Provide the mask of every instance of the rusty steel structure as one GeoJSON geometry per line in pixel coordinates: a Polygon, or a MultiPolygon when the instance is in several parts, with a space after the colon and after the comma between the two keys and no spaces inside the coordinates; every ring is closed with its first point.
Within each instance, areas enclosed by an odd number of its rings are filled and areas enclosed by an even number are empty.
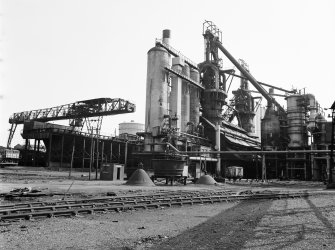
{"type": "Polygon", "coordinates": [[[17,124],[24,124],[23,139],[36,138],[43,141],[47,148],[47,165],[68,166],[87,168],[88,164],[85,160],[89,159],[89,166],[94,165],[97,170],[100,162],[111,162],[115,154],[122,158],[128,177],[140,166],[154,179],[163,178],[174,180],[190,177],[196,179],[207,173],[219,180],[225,177],[225,170],[231,166],[239,166],[244,168],[244,177],[264,180],[273,178],[313,180],[333,180],[332,171],[334,160],[332,155],[334,139],[331,133],[334,126],[325,119],[323,109],[313,94],[293,88],[289,90],[256,80],[247,62],[241,59],[237,60],[224,46],[224,37],[222,32],[212,21],[204,21],[201,35],[204,40],[204,60],[197,64],[171,45],[171,30],[163,30],[162,38],[155,40],[154,45],[147,53],[147,66],[145,120],[144,128],[136,134],[133,141],[112,137],[101,137],[99,132],[102,116],[134,112],[136,106],[125,100],[104,98],[83,101],[51,108],[15,113],[8,122],[12,125],[8,142],[9,146],[17,124]],[[71,119],[70,126],[59,127],[47,123],[49,120],[71,119]],[[230,69],[223,65],[223,55],[235,68],[230,69]],[[234,77],[239,78],[239,86],[233,86],[234,77]],[[261,107],[262,99],[266,99],[266,107],[261,107]],[[88,127],[87,132],[83,131],[83,123],[88,127]],[[256,134],[256,124],[260,131],[256,134]],[[93,165],[92,158],[97,159],[93,165]],[[87,118],[95,117],[95,121],[87,118]],[[279,103],[278,98],[284,98],[279,103]],[[286,102],[286,107],[280,103],[286,102]]]}
{"type": "Polygon", "coordinates": [[[226,167],[233,165],[244,166],[245,178],[298,178],[308,180],[313,179],[322,180],[324,173],[329,173],[329,125],[324,119],[322,109],[313,95],[302,93],[296,89],[289,90],[258,81],[252,75],[246,62],[242,59],[236,60],[223,45],[223,33],[212,21],[205,21],[203,25],[204,53],[204,61],[197,64],[171,46],[171,30],[164,30],[162,39],[156,39],[155,46],[148,51],[147,89],[145,131],[140,134],[143,138],[143,148],[134,154],[140,157],[146,171],[154,177],[169,177],[173,179],[182,176],[183,169],[188,169],[188,176],[198,178],[204,173],[208,173],[217,178],[224,177],[226,167]],[[259,121],[261,129],[261,137],[255,136],[255,116],[263,98],[267,101],[266,110],[259,121]],[[228,94],[234,77],[240,78],[240,87],[232,91],[234,97],[228,101],[228,94]],[[235,69],[223,69],[223,62],[221,55],[225,56],[240,73],[235,74],[235,69]],[[274,97],[286,98],[287,110],[274,97]],[[274,90],[284,92],[283,94],[274,92],[274,90]],[[169,170],[163,171],[161,166],[169,170]],[[269,92],[264,87],[270,87],[269,92]]]}

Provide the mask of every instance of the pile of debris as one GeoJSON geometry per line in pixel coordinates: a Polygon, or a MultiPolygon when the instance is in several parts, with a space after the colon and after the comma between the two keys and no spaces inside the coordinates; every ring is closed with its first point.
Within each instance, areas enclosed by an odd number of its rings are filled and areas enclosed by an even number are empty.
{"type": "Polygon", "coordinates": [[[5,200],[12,200],[16,198],[17,197],[37,197],[50,195],[38,189],[29,187],[26,187],[22,188],[18,188],[14,189],[9,192],[5,193],[0,193],[0,197],[4,197],[5,200]]]}

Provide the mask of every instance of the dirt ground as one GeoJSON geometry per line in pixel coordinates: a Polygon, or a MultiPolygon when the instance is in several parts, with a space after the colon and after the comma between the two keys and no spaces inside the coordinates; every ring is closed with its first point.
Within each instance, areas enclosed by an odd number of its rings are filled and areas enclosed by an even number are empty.
{"type": "MultiPolygon", "coordinates": [[[[244,181],[233,183],[226,183],[214,186],[195,185],[190,183],[186,186],[179,184],[172,186],[168,186],[161,183],[154,187],[140,187],[123,185],[125,181],[111,182],[113,181],[88,180],[88,173],[74,172],[69,180],[68,172],[56,172],[38,168],[12,167],[0,170],[0,193],[8,192],[15,188],[30,187],[57,194],[51,197],[29,198],[29,200],[62,199],[66,194],[66,198],[85,197],[94,197],[104,195],[108,192],[114,192],[118,195],[150,193],[165,191],[190,190],[223,190],[237,192],[249,190],[256,191],[274,190],[279,191],[302,191],[312,194],[308,197],[296,199],[250,201],[204,205],[199,205],[121,212],[102,213],[91,215],[81,215],[76,217],[43,219],[8,223],[0,222],[0,249],[157,249],[335,249],[335,191],[324,189],[323,183],[309,182],[287,181],[283,182],[275,181],[264,183],[252,183],[244,181]]],[[[14,202],[23,202],[27,199],[22,199],[14,202]]],[[[8,203],[1,198],[0,203],[8,203]]]]}

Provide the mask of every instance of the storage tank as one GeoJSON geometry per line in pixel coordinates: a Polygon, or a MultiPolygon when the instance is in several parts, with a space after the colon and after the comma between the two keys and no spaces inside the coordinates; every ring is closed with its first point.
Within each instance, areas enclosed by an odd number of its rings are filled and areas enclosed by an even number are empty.
{"type": "MultiPolygon", "coordinates": [[[[190,87],[190,122],[194,124],[196,127],[199,123],[200,111],[200,89],[192,85],[190,87]]],[[[190,73],[190,78],[194,81],[198,83],[199,83],[199,81],[200,75],[198,70],[191,68],[190,73]]]]}
{"type": "Polygon", "coordinates": [[[277,113],[274,109],[272,105],[269,105],[266,110],[264,117],[261,121],[261,141],[263,150],[267,150],[271,151],[273,150],[277,150],[280,145],[280,123],[279,118],[277,113]]]}
{"type": "Polygon", "coordinates": [[[136,135],[137,132],[144,132],[144,124],[140,123],[137,123],[132,120],[131,122],[124,122],[119,124],[119,134],[125,134],[136,135]]]}
{"type": "MultiPolygon", "coordinates": [[[[155,127],[160,126],[163,120],[164,115],[168,115],[168,75],[164,68],[165,67],[169,67],[170,63],[170,56],[166,49],[156,46],[148,51],[147,72],[146,95],[146,105],[145,128],[145,132],[152,132],[152,128],[155,127]]],[[[170,37],[170,33],[166,29],[163,33],[163,41],[168,42],[170,37]]]]}
{"type": "Polygon", "coordinates": [[[307,134],[305,120],[305,113],[304,104],[305,98],[301,95],[293,95],[286,97],[287,101],[287,110],[288,130],[287,128],[289,139],[290,137],[290,141],[288,145],[289,148],[302,148],[306,146],[307,144],[307,134]]]}

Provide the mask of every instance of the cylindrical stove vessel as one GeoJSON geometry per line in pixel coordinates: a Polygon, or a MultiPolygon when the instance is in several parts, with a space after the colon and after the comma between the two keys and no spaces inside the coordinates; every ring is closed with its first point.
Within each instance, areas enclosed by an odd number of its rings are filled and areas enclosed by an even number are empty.
{"type": "MultiPolygon", "coordinates": [[[[189,84],[187,81],[183,81],[182,86],[182,90],[181,109],[181,132],[186,132],[187,128],[187,124],[190,120],[190,91],[189,84]]],[[[189,65],[185,63],[185,64],[182,70],[182,74],[186,76],[186,77],[190,77],[190,69],[189,65]]]]}
{"type": "MultiPolygon", "coordinates": [[[[177,121],[176,125],[179,130],[181,127],[181,110],[182,90],[182,79],[176,75],[172,75],[171,78],[171,90],[169,100],[170,117],[173,118],[178,118],[177,121]]],[[[184,62],[180,57],[176,57],[172,59],[172,69],[178,72],[181,72],[184,64],[184,62]]]]}
{"type": "MultiPolygon", "coordinates": [[[[200,89],[192,85],[190,85],[190,122],[194,124],[194,126],[197,126],[199,124],[200,110],[200,89]]],[[[199,81],[200,75],[198,70],[191,68],[190,73],[190,78],[194,81],[198,83],[199,83],[199,81]]]]}
{"type": "Polygon", "coordinates": [[[182,86],[182,90],[181,109],[181,132],[186,132],[187,128],[187,124],[190,120],[190,91],[189,84],[187,81],[183,81],[182,86]]]}
{"type": "Polygon", "coordinates": [[[164,115],[168,115],[168,84],[167,80],[168,76],[163,67],[169,67],[170,60],[170,56],[168,52],[163,48],[155,46],[148,51],[147,73],[146,96],[146,104],[145,127],[145,132],[152,132],[152,128],[160,126],[163,120],[164,115]]]}
{"type": "Polygon", "coordinates": [[[186,62],[184,66],[182,69],[182,74],[188,77],[190,77],[190,67],[186,62]]]}
{"type": "Polygon", "coordinates": [[[291,95],[286,98],[287,100],[287,110],[288,130],[287,128],[289,139],[290,137],[290,141],[288,145],[289,148],[302,148],[306,146],[307,144],[307,137],[305,119],[305,114],[303,104],[304,100],[303,96],[299,95],[291,95]]]}
{"type": "Polygon", "coordinates": [[[276,111],[274,110],[272,105],[268,107],[267,108],[264,117],[261,121],[261,139],[263,150],[267,150],[270,151],[274,150],[278,150],[278,149],[280,145],[280,123],[278,115],[276,111]]]}

